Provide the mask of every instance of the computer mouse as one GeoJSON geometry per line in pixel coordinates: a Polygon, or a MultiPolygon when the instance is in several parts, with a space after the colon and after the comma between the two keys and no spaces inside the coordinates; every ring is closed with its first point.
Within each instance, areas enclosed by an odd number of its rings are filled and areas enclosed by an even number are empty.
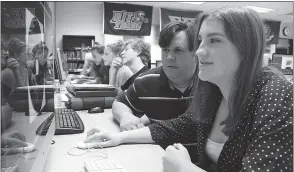
{"type": "Polygon", "coordinates": [[[10,149],[12,148],[1,148],[1,150],[3,150],[5,152],[10,151],[7,153],[12,154],[23,153],[27,153],[32,152],[35,150],[35,145],[31,143],[26,142],[27,144],[27,146],[25,147],[17,147],[10,149]]]}
{"type": "Polygon", "coordinates": [[[104,109],[100,107],[93,107],[95,108],[90,108],[88,111],[88,113],[103,113],[104,111],[104,109]]]}
{"type": "Polygon", "coordinates": [[[101,148],[100,144],[98,143],[104,142],[107,140],[105,139],[99,138],[95,138],[87,142],[84,141],[86,140],[83,140],[77,143],[77,147],[81,149],[86,149],[97,148],[101,148]]]}
{"type": "Polygon", "coordinates": [[[101,148],[101,145],[100,147],[98,142],[87,142],[87,143],[83,141],[80,141],[77,145],[78,148],[83,149],[99,148],[101,148]]]}

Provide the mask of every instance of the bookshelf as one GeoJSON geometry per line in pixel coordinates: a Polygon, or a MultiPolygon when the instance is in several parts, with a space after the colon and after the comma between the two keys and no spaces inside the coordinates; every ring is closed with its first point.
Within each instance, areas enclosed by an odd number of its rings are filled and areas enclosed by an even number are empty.
{"type": "Polygon", "coordinates": [[[82,56],[81,48],[81,44],[84,43],[87,48],[87,46],[91,47],[94,43],[95,39],[95,36],[74,35],[73,35],[63,35],[63,56],[67,62],[67,67],[69,75],[70,74],[77,74],[81,72],[83,68],[84,60],[82,56]]]}

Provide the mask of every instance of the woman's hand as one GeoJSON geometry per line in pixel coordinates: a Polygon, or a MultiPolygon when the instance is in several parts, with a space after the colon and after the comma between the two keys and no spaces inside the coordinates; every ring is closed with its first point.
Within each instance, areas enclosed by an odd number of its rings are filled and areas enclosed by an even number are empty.
{"type": "Polygon", "coordinates": [[[117,57],[112,61],[111,67],[118,70],[120,68],[123,66],[122,59],[123,58],[117,57]]]}
{"type": "Polygon", "coordinates": [[[87,143],[91,142],[91,143],[95,142],[99,143],[102,147],[110,147],[117,146],[121,144],[121,138],[119,137],[119,133],[117,134],[111,134],[106,131],[102,129],[96,128],[91,128],[87,133],[87,137],[84,142],[87,143]]]}
{"type": "Polygon", "coordinates": [[[8,58],[6,62],[8,68],[9,68],[14,71],[18,69],[19,69],[19,64],[17,60],[13,58],[8,58]]]}
{"type": "Polygon", "coordinates": [[[6,133],[2,135],[1,140],[1,148],[9,147],[9,148],[14,146],[19,147],[26,147],[27,145],[25,136],[20,133],[16,131],[8,133],[6,133]]]}
{"type": "Polygon", "coordinates": [[[181,144],[175,144],[172,146],[168,146],[166,149],[165,154],[163,158],[163,162],[164,172],[193,172],[203,172],[203,170],[194,165],[191,161],[190,156],[186,148],[181,144]]]}

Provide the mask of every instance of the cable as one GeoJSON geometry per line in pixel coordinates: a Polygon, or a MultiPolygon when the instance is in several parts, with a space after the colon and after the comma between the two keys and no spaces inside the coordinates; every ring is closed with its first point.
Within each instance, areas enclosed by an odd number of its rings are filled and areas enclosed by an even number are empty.
{"type": "MultiPolygon", "coordinates": [[[[91,151],[96,149],[89,148],[87,143],[86,142],[87,149],[85,150],[77,148],[79,147],[74,147],[70,148],[67,152],[68,155],[75,156],[80,156],[86,153],[91,152],[99,152],[97,151],[91,151]]],[[[101,151],[102,149],[102,155],[95,155],[90,157],[92,157],[96,156],[102,158],[100,157],[105,158],[109,157],[108,156],[107,153],[103,147],[98,143],[97,144],[99,147],[101,151]]]]}
{"type": "Polygon", "coordinates": [[[18,146],[22,147],[23,149],[22,148],[22,153],[21,153],[22,155],[24,151],[24,147],[21,146],[23,145],[15,145],[10,148],[9,149],[7,148],[1,148],[1,150],[5,150],[4,151],[8,149],[8,152],[7,150],[6,153],[5,153],[0,157],[2,158],[8,154],[12,149],[17,147],[18,146]]]}

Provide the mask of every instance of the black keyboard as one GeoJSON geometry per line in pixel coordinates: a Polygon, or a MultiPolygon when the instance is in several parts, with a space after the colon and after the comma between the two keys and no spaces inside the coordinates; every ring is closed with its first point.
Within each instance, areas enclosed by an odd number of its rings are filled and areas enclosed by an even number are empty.
{"type": "Polygon", "coordinates": [[[78,114],[72,109],[71,109],[60,108],[55,110],[55,113],[53,113],[40,125],[36,131],[36,134],[41,135],[46,135],[47,131],[48,131],[53,118],[54,116],[55,118],[55,135],[75,134],[84,132],[84,125],[78,114]]]}

